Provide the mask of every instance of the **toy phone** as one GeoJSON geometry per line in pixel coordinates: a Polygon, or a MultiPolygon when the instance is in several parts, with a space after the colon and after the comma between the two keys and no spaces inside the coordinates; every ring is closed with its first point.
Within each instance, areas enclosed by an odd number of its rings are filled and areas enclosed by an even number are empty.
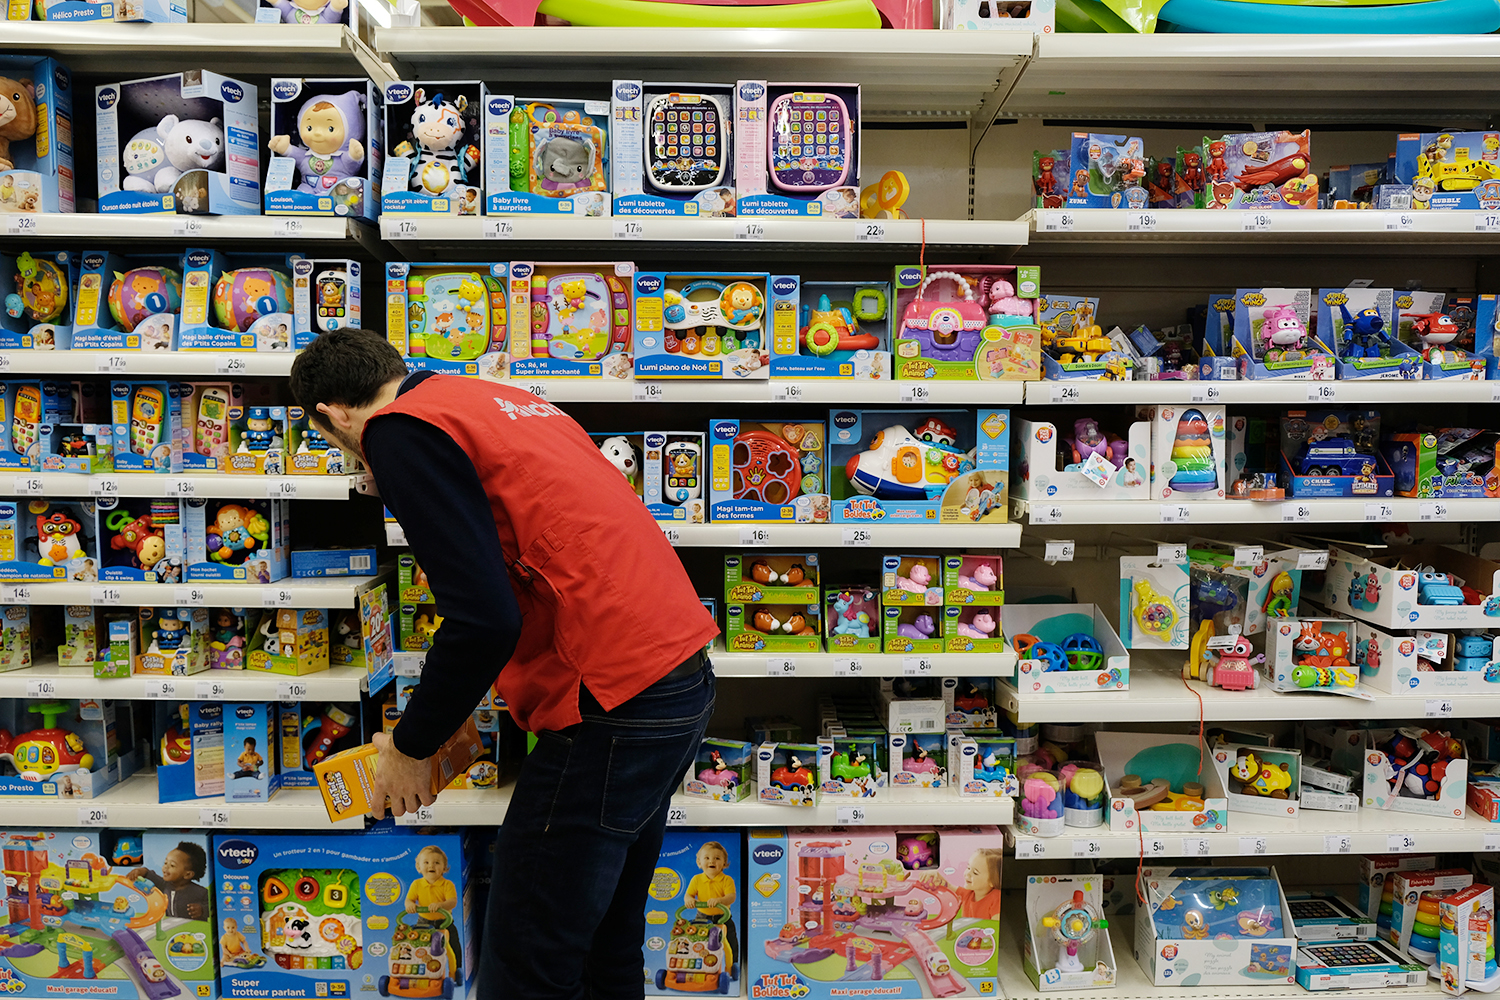
{"type": "Polygon", "coordinates": [[[320,272],[316,277],[315,282],[317,293],[316,323],[320,331],[329,332],[342,328],[345,324],[350,281],[347,271],[339,269],[320,272]]]}
{"type": "Polygon", "coordinates": [[[667,503],[680,506],[690,500],[698,499],[701,495],[702,447],[694,442],[679,441],[668,443],[663,452],[666,465],[666,482],[662,497],[667,503]]]}
{"type": "Polygon", "coordinates": [[[847,107],[841,98],[831,94],[795,92],[778,97],[770,106],[771,135],[767,150],[771,181],[779,188],[790,191],[820,191],[837,186],[846,180],[850,172],[851,126],[847,107]]]}
{"type": "Polygon", "coordinates": [[[136,388],[132,404],[131,425],[131,448],[135,454],[149,456],[157,445],[161,443],[164,428],[163,417],[165,406],[165,399],[160,389],[150,386],[136,388]]]}
{"type": "Polygon", "coordinates": [[[40,391],[36,386],[26,385],[19,388],[16,393],[12,424],[12,450],[19,454],[27,454],[38,441],[41,413],[41,398],[40,391]]]}
{"type": "Polygon", "coordinates": [[[194,451],[199,454],[213,456],[223,461],[228,455],[227,412],[229,401],[227,392],[223,388],[210,387],[203,389],[199,402],[194,437],[194,451]]]}
{"type": "Polygon", "coordinates": [[[606,133],[594,124],[593,119],[571,108],[560,111],[545,103],[532,103],[526,108],[527,135],[530,151],[528,186],[533,193],[549,197],[564,198],[581,192],[606,190],[603,165],[606,133]]]}
{"type": "Polygon", "coordinates": [[[696,192],[722,183],[729,162],[728,118],[716,97],[696,94],[667,94],[652,98],[647,107],[650,135],[644,149],[646,176],[656,188],[673,192],[696,192]]]}

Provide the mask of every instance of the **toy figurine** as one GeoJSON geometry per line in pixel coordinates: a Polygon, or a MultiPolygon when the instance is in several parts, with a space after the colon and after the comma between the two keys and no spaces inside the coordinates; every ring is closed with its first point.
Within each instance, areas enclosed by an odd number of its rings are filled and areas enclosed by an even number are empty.
{"type": "Polygon", "coordinates": [[[165,654],[169,660],[181,647],[188,634],[185,622],[175,617],[163,616],[158,621],[156,629],[152,631],[152,651],[165,654]]]}
{"type": "Polygon", "coordinates": [[[717,750],[710,750],[710,757],[712,766],[699,772],[698,779],[706,784],[715,785],[725,789],[731,789],[739,783],[739,775],[727,765],[722,756],[717,750]]]}
{"type": "Polygon", "coordinates": [[[345,22],[349,0],[265,0],[281,13],[282,23],[293,24],[341,24],[345,22]]]}
{"type": "Polygon", "coordinates": [[[996,586],[998,579],[994,569],[989,563],[981,563],[974,570],[972,575],[960,574],[958,578],[958,586],[963,589],[979,592],[989,592],[996,586]]]}
{"type": "MultiPolygon", "coordinates": [[[[304,103],[297,116],[297,137],[302,145],[295,145],[289,135],[274,135],[267,145],[274,154],[293,158],[301,175],[300,190],[311,193],[330,191],[339,181],[359,173],[366,158],[362,141],[365,121],[363,93],[351,90],[342,94],[313,97],[304,103]]],[[[348,0],[327,0],[322,13],[346,8],[348,0]]],[[[278,7],[302,10],[291,0],[279,0],[278,7]]]]}
{"type": "Polygon", "coordinates": [[[1254,794],[1275,798],[1287,799],[1292,780],[1287,764],[1268,764],[1260,760],[1251,752],[1247,750],[1236,761],[1229,774],[1243,784],[1241,794],[1254,794]]]}
{"type": "Polygon", "coordinates": [[[156,124],[135,134],[122,152],[122,165],[126,174],[122,186],[125,191],[165,193],[172,190],[183,174],[193,170],[219,170],[223,164],[224,136],[221,120],[215,116],[209,120],[181,119],[170,113],[156,124]]]}
{"type": "Polygon", "coordinates": [[[1282,305],[1264,310],[1264,320],[1260,330],[1263,357],[1268,362],[1299,360],[1304,357],[1304,349],[1307,332],[1295,308],[1289,305],[1282,305]]]}
{"type": "Polygon", "coordinates": [[[1446,361],[1463,359],[1465,353],[1460,350],[1447,351],[1442,348],[1454,341],[1460,332],[1458,327],[1451,317],[1443,313],[1410,315],[1412,332],[1422,341],[1424,358],[1431,363],[1440,364],[1446,361]]]}
{"type": "Polygon", "coordinates": [[[1227,151],[1227,144],[1221,140],[1215,140],[1207,144],[1207,152],[1210,159],[1206,169],[1207,179],[1215,183],[1222,183],[1228,178],[1228,167],[1224,159],[1227,151]]]}
{"type": "Polygon", "coordinates": [[[1384,331],[1385,321],[1376,308],[1363,309],[1356,315],[1351,315],[1346,305],[1340,303],[1345,335],[1344,346],[1346,355],[1352,358],[1379,358],[1389,357],[1391,353],[1390,341],[1384,331]]]}
{"type": "Polygon", "coordinates": [[[7,729],[0,728],[0,760],[7,760],[23,780],[46,781],[59,774],[91,770],[95,760],[75,733],[57,727],[57,718],[74,710],[68,702],[46,701],[29,705],[27,711],[43,715],[43,727],[13,736],[7,729]]]}
{"type": "Polygon", "coordinates": [[[801,614],[793,613],[784,621],[779,620],[767,610],[757,610],[752,617],[753,626],[758,631],[765,633],[781,632],[792,635],[803,636],[816,635],[816,630],[807,625],[805,617],[801,614]]]}
{"type": "Polygon", "coordinates": [[[908,576],[897,576],[896,580],[897,586],[900,590],[924,595],[932,585],[932,575],[925,563],[913,563],[908,576]]]}
{"type": "Polygon", "coordinates": [[[1058,183],[1052,172],[1055,165],[1055,159],[1050,156],[1042,156],[1038,162],[1038,172],[1036,180],[1036,193],[1043,196],[1053,194],[1058,183]]]}
{"type": "Polygon", "coordinates": [[[78,539],[82,528],[80,523],[62,511],[54,511],[50,514],[37,516],[37,543],[39,555],[38,562],[44,566],[55,566],[76,558],[83,558],[85,554],[78,539]]]}
{"type": "Polygon", "coordinates": [[[969,638],[982,639],[992,638],[998,627],[994,617],[989,614],[976,614],[972,622],[966,623],[961,621],[957,623],[956,630],[958,635],[969,638]]]}
{"type": "MultiPolygon", "coordinates": [[[[871,621],[868,612],[856,611],[854,607],[855,596],[849,591],[844,591],[833,597],[832,609],[836,622],[831,630],[833,634],[854,636],[860,638],[869,638],[871,621]]],[[[873,599],[873,595],[867,595],[866,600],[873,599]]]]}
{"type": "Polygon", "coordinates": [[[794,563],[784,572],[778,573],[768,563],[758,560],[750,565],[750,576],[753,581],[762,585],[782,587],[810,587],[815,585],[814,581],[808,579],[804,565],[800,563],[794,563]]]}
{"type": "Polygon", "coordinates": [[[897,626],[897,634],[902,637],[917,640],[930,639],[936,631],[936,624],[932,616],[927,614],[917,616],[911,623],[903,623],[897,626]]]}
{"type": "Polygon", "coordinates": [[[247,411],[245,428],[238,450],[240,454],[261,454],[280,447],[280,436],[276,432],[269,407],[250,407],[247,411]]]}
{"type": "Polygon", "coordinates": [[[636,477],[639,470],[639,462],[634,448],[626,436],[612,436],[604,440],[599,447],[601,452],[624,476],[633,489],[636,485],[636,477]]]}
{"type": "Polygon", "coordinates": [[[38,122],[35,89],[30,79],[16,79],[0,76],[0,171],[8,171],[15,167],[10,155],[10,141],[31,139],[36,133],[38,122]]]}
{"type": "Polygon", "coordinates": [[[811,789],[813,784],[811,769],[804,765],[796,754],[791,754],[788,759],[788,763],[773,770],[772,775],[772,784],[787,790],[794,790],[798,788],[811,789]]]}
{"type": "Polygon", "coordinates": [[[832,777],[849,782],[871,777],[871,765],[865,762],[869,759],[866,754],[860,751],[856,745],[850,744],[847,752],[839,752],[832,754],[828,771],[832,777]]]}
{"type": "Polygon", "coordinates": [[[1418,573],[1418,605],[1460,605],[1465,603],[1462,589],[1452,584],[1449,574],[1434,572],[1428,567],[1418,573]]]}
{"type": "Polygon", "coordinates": [[[463,143],[467,130],[469,103],[461,94],[451,101],[445,101],[440,91],[429,98],[421,87],[415,93],[415,107],[410,120],[412,142],[402,142],[391,152],[398,156],[413,155],[409,183],[411,190],[434,196],[443,195],[468,182],[469,172],[479,167],[481,158],[478,147],[463,143]]]}
{"type": "Polygon", "coordinates": [[[1191,192],[1199,192],[1203,190],[1205,185],[1205,177],[1201,152],[1185,152],[1182,157],[1182,169],[1179,175],[1184,187],[1191,192]]]}

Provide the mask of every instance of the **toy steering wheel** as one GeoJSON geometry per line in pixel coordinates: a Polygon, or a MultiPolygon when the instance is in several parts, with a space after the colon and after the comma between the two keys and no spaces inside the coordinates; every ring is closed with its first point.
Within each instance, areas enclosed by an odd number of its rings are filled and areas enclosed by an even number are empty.
{"type": "Polygon", "coordinates": [[[728,923],[730,919],[730,910],[721,904],[700,904],[696,906],[685,906],[679,907],[676,913],[677,918],[681,919],[690,911],[694,916],[687,919],[694,919],[700,917],[709,920],[713,923],[722,925],[728,923]],[[706,910],[718,910],[720,914],[716,917],[708,916],[702,912],[706,910]]]}
{"type": "Polygon", "coordinates": [[[732,453],[733,486],[735,499],[753,499],[772,504],[786,504],[799,494],[802,469],[799,454],[796,448],[774,433],[760,430],[742,432],[736,437],[732,453]]]}
{"type": "Polygon", "coordinates": [[[400,922],[416,929],[430,929],[443,930],[452,926],[453,918],[450,912],[441,910],[431,911],[420,910],[413,912],[407,912],[403,911],[398,919],[400,922]],[[416,918],[412,921],[407,921],[407,917],[416,918]],[[425,921],[425,924],[419,924],[418,921],[425,921]]]}

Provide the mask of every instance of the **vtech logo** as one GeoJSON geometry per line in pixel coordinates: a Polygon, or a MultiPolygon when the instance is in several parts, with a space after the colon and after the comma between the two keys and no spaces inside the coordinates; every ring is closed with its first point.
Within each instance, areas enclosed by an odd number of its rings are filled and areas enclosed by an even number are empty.
{"type": "Polygon", "coordinates": [[[222,705],[219,703],[207,703],[199,707],[199,717],[205,719],[217,719],[221,717],[222,711],[222,705]]]}
{"type": "Polygon", "coordinates": [[[639,98],[642,89],[637,84],[626,82],[622,82],[616,86],[614,94],[617,100],[624,102],[633,101],[639,98]]]}
{"type": "Polygon", "coordinates": [[[313,266],[312,262],[306,259],[299,258],[293,265],[294,273],[300,276],[306,276],[311,274],[313,266]]]}
{"type": "Polygon", "coordinates": [[[758,82],[752,81],[743,82],[739,90],[739,96],[742,100],[749,101],[757,101],[766,94],[766,89],[764,85],[758,82]]]}
{"type": "Polygon", "coordinates": [[[197,268],[206,267],[210,262],[211,258],[209,252],[205,251],[195,251],[188,254],[187,260],[190,266],[197,268]]]}
{"type": "Polygon", "coordinates": [[[64,93],[70,89],[70,84],[69,77],[66,71],[59,67],[54,72],[54,83],[57,90],[64,93]]]}
{"type": "Polygon", "coordinates": [[[15,515],[16,509],[14,505],[10,504],[0,504],[0,518],[9,518],[15,515]]]}
{"type": "Polygon", "coordinates": [[[273,85],[272,91],[274,100],[284,101],[295,98],[300,91],[300,81],[292,79],[277,79],[273,85]]]}
{"type": "Polygon", "coordinates": [[[83,263],[86,270],[96,270],[102,267],[104,262],[104,258],[102,254],[92,253],[85,255],[83,263]]]}
{"type": "Polygon", "coordinates": [[[833,415],[832,421],[835,427],[842,430],[847,430],[851,429],[858,423],[859,419],[858,415],[850,411],[839,411],[833,415]]]}
{"type": "Polygon", "coordinates": [[[387,84],[385,92],[385,99],[388,104],[402,104],[412,100],[413,90],[410,84],[399,82],[387,84]]]}
{"type": "Polygon", "coordinates": [[[713,433],[716,438],[727,439],[733,438],[738,433],[738,424],[730,421],[724,421],[715,425],[713,433]]]}
{"type": "Polygon", "coordinates": [[[492,115],[502,116],[510,114],[513,106],[512,100],[502,97],[492,97],[488,104],[488,113],[492,115]]]}
{"type": "Polygon", "coordinates": [[[778,844],[762,844],[756,846],[752,851],[752,858],[757,865],[768,866],[780,861],[784,855],[784,848],[778,844]]]}
{"type": "Polygon", "coordinates": [[[922,279],[920,268],[909,267],[903,269],[898,273],[897,280],[900,285],[917,285],[922,279]]]}
{"type": "Polygon", "coordinates": [[[525,279],[530,277],[532,269],[531,265],[523,263],[517,263],[512,265],[511,272],[513,277],[517,279],[525,279]]]}
{"type": "Polygon", "coordinates": [[[773,283],[773,291],[780,295],[787,295],[797,290],[798,283],[796,278],[789,277],[777,278],[773,283]]]}
{"type": "Polygon", "coordinates": [[[254,706],[241,704],[237,706],[235,713],[237,719],[248,719],[254,716],[256,710],[254,706]]]}
{"type": "Polygon", "coordinates": [[[218,862],[223,867],[233,870],[244,869],[255,863],[258,857],[258,847],[253,843],[239,839],[232,839],[218,844],[216,850],[218,862]]]}
{"type": "Polygon", "coordinates": [[[242,87],[235,83],[226,80],[221,86],[221,94],[224,100],[230,103],[238,103],[244,99],[244,91],[242,87]]]}
{"type": "Polygon", "coordinates": [[[646,295],[652,295],[657,293],[661,290],[662,283],[661,279],[654,275],[642,275],[637,277],[636,284],[637,294],[646,295]]]}
{"type": "Polygon", "coordinates": [[[664,446],[666,442],[666,435],[658,432],[652,432],[645,435],[644,442],[645,446],[649,449],[660,448],[664,446]]]}
{"type": "Polygon", "coordinates": [[[114,106],[118,99],[118,91],[112,87],[107,87],[97,90],[96,100],[99,110],[109,110],[114,106]]]}

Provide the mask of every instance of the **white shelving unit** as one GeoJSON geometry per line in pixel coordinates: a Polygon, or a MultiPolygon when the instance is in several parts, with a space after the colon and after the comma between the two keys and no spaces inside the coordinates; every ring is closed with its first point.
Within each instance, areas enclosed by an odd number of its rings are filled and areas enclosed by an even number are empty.
{"type": "Polygon", "coordinates": [[[1097,252],[1100,243],[1129,243],[1133,252],[1164,244],[1308,244],[1379,244],[1391,250],[1409,252],[1435,244],[1467,244],[1492,248],[1500,238],[1500,214],[1474,211],[1377,211],[1373,210],[1305,211],[1189,210],[1039,209],[1027,213],[1021,220],[1031,232],[1030,243],[1049,250],[1068,248],[1097,252]]]}
{"type": "Polygon", "coordinates": [[[169,803],[159,803],[155,772],[135,774],[93,799],[33,798],[0,798],[0,803],[16,811],[26,824],[44,828],[94,826],[122,829],[167,828],[257,829],[324,831],[346,831],[363,829],[363,819],[359,817],[334,823],[329,820],[321,795],[316,788],[284,789],[266,803],[226,803],[222,797],[203,798],[169,803]]]}
{"type": "MultiPolygon", "coordinates": [[[[4,235],[34,237],[39,239],[93,242],[107,248],[120,245],[121,241],[170,241],[175,245],[194,245],[195,241],[251,243],[286,246],[290,250],[298,250],[303,243],[356,242],[374,257],[385,253],[372,226],[351,220],[325,217],[231,216],[188,216],[74,213],[70,214],[12,215],[0,216],[0,230],[4,235]]],[[[6,22],[8,26],[28,27],[32,22],[6,22]]]]}
{"type": "Polygon", "coordinates": [[[1196,525],[1285,524],[1295,529],[1299,523],[1345,524],[1390,521],[1441,521],[1468,522],[1500,520],[1500,505],[1492,499],[1419,500],[1399,497],[1362,499],[1298,498],[1266,502],[1243,500],[1167,502],[1147,501],[1108,502],[1104,501],[1032,501],[1017,499],[1012,501],[1012,517],[1027,520],[1030,525],[1053,524],[1185,524],[1196,525]]]}
{"type": "Polygon", "coordinates": [[[936,382],[806,380],[802,381],[779,380],[737,381],[672,380],[660,381],[540,379],[522,379],[509,382],[556,403],[627,402],[685,403],[713,405],[766,404],[864,405],[869,406],[926,405],[937,406],[963,405],[974,406],[1019,405],[1023,400],[1027,383],[1015,381],[979,382],[936,382]]]}
{"type": "Polygon", "coordinates": [[[1399,404],[1429,402],[1437,392],[1445,403],[1487,403],[1500,401],[1500,382],[1452,378],[1439,381],[1419,380],[1359,380],[1320,382],[1289,380],[1199,381],[1166,380],[1113,382],[1086,380],[1024,383],[1026,403],[1039,405],[1158,404],[1197,404],[1220,403],[1231,405],[1265,404],[1289,407],[1399,404]]]}
{"type": "Polygon", "coordinates": [[[1013,651],[979,654],[952,653],[904,654],[803,653],[729,652],[719,648],[712,656],[715,672],[720,677],[887,677],[910,676],[1009,677],[1014,676],[1017,658],[1013,651]]]}
{"type": "Polygon", "coordinates": [[[243,670],[209,670],[186,676],[136,676],[114,679],[95,679],[92,667],[61,667],[52,661],[21,670],[0,673],[0,698],[101,698],[121,700],[205,700],[239,702],[265,702],[291,698],[293,685],[301,686],[299,701],[358,701],[367,672],[360,668],[336,666],[324,671],[294,677],[266,672],[243,670]]]}
{"type": "Polygon", "coordinates": [[[98,496],[140,497],[189,496],[220,498],[257,497],[293,499],[343,500],[352,492],[370,492],[374,481],[366,474],[315,476],[272,476],[213,473],[187,473],[178,475],[115,473],[92,475],[68,473],[26,473],[9,476],[0,475],[0,497],[42,496],[55,498],[98,496]]]}
{"type": "Polygon", "coordinates": [[[85,374],[105,374],[123,377],[157,376],[188,377],[262,376],[285,377],[289,374],[295,356],[289,353],[152,352],[66,351],[38,351],[0,351],[0,372],[9,375],[34,375],[77,376],[85,374]]]}
{"type": "Polygon", "coordinates": [[[286,579],[273,584],[207,581],[190,581],[178,584],[162,583],[0,582],[0,604],[61,605],[186,606],[241,607],[249,606],[315,608],[348,608],[356,605],[359,594],[380,582],[384,575],[312,579],[286,579]]]}
{"type": "Polygon", "coordinates": [[[659,522],[674,545],[683,547],[702,546],[724,548],[761,547],[816,550],[855,547],[898,550],[1015,548],[1020,544],[1021,526],[1015,523],[985,524],[872,523],[868,524],[742,524],[721,522],[698,524],[659,522]]]}

